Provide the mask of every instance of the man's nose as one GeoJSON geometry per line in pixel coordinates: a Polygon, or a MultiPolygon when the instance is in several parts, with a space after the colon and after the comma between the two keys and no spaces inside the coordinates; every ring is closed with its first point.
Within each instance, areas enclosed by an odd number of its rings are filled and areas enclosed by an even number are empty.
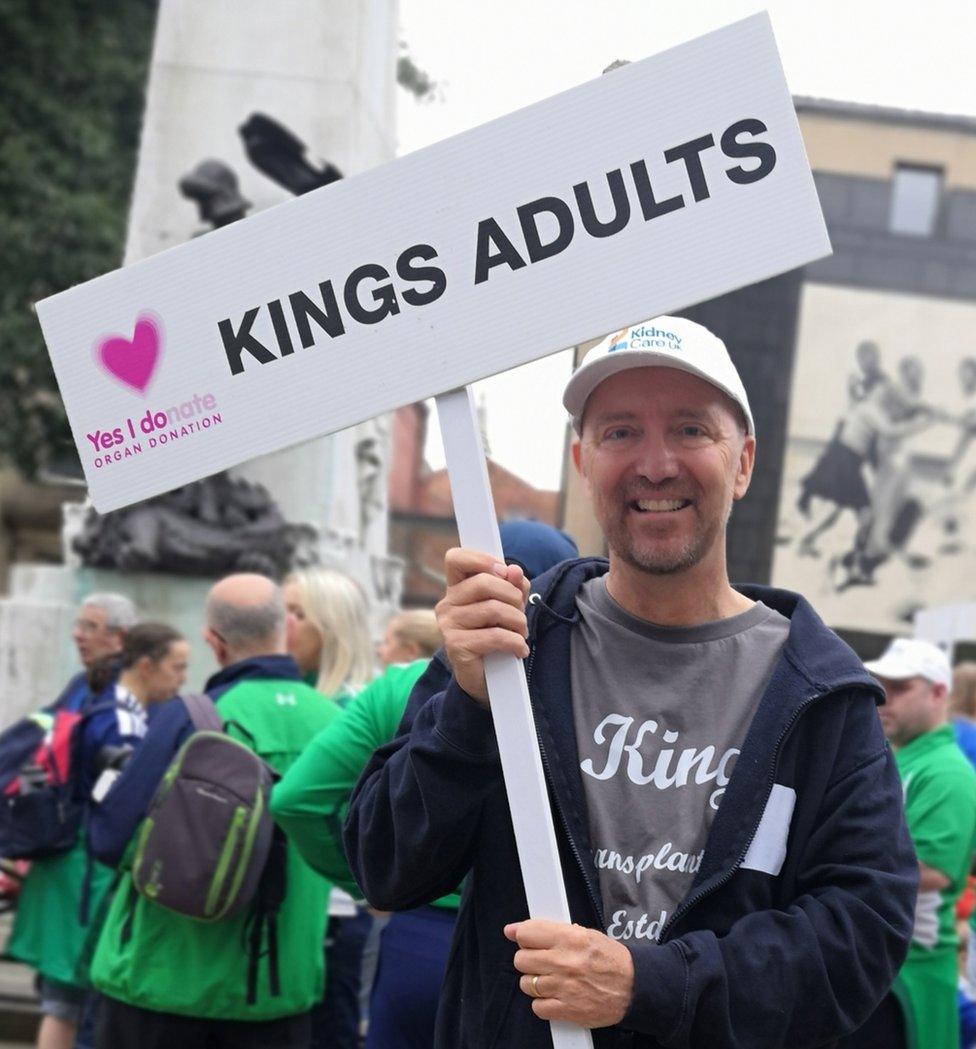
{"type": "Polygon", "coordinates": [[[638,457],[636,465],[638,472],[651,483],[658,484],[674,478],[679,474],[679,464],[674,450],[665,435],[646,435],[638,451],[638,457]]]}

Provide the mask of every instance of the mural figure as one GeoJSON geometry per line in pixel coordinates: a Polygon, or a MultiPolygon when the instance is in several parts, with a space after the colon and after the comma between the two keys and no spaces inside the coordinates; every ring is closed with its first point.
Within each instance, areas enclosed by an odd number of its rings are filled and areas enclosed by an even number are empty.
{"type": "Polygon", "coordinates": [[[771,577],[772,584],[807,594],[819,613],[833,628],[890,635],[910,631],[917,611],[972,601],[972,580],[976,574],[976,341],[976,302],[876,288],[844,287],[811,281],[801,291],[771,577]]]}

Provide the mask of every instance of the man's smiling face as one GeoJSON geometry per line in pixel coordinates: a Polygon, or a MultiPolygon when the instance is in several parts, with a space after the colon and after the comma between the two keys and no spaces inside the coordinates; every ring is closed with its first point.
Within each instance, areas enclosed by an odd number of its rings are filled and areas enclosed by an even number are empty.
{"type": "Polygon", "coordinates": [[[655,575],[683,571],[711,556],[724,560],[724,533],[733,500],[741,498],[747,490],[754,461],[755,439],[747,434],[736,403],[711,384],[682,370],[662,367],[642,367],[619,372],[600,383],[586,402],[580,442],[574,446],[574,458],[612,553],[632,567],[655,575]]]}

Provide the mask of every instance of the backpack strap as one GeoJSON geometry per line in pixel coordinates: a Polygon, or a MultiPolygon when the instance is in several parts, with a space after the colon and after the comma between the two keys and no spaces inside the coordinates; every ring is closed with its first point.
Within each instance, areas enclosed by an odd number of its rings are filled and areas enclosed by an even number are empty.
{"type": "Polygon", "coordinates": [[[179,697],[186,708],[194,729],[198,731],[211,731],[222,732],[224,728],[224,723],[218,712],[214,703],[206,694],[190,694],[179,697]]]}
{"type": "Polygon", "coordinates": [[[245,925],[246,946],[248,958],[246,990],[246,1001],[249,1006],[255,1004],[257,999],[258,966],[260,959],[266,953],[268,960],[269,995],[274,998],[280,997],[280,981],[277,918],[287,890],[287,837],[276,823],[273,832],[270,852],[258,888],[254,905],[245,925]],[[262,952],[262,935],[266,936],[267,952],[262,952]]]}
{"type": "Polygon", "coordinates": [[[88,812],[87,807],[82,819],[82,839],[85,843],[84,853],[85,857],[84,871],[79,902],[78,916],[79,924],[83,927],[89,926],[91,905],[91,887],[93,875],[93,868],[94,860],[91,852],[87,846],[88,812]]]}

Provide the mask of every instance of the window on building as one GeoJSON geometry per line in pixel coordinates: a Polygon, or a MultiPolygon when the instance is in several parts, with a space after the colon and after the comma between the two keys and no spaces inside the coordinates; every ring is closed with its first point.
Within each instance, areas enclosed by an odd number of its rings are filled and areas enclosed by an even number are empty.
{"type": "Polygon", "coordinates": [[[927,236],[934,233],[943,177],[942,169],[914,165],[898,164],[894,172],[890,225],[891,232],[927,236]]]}

